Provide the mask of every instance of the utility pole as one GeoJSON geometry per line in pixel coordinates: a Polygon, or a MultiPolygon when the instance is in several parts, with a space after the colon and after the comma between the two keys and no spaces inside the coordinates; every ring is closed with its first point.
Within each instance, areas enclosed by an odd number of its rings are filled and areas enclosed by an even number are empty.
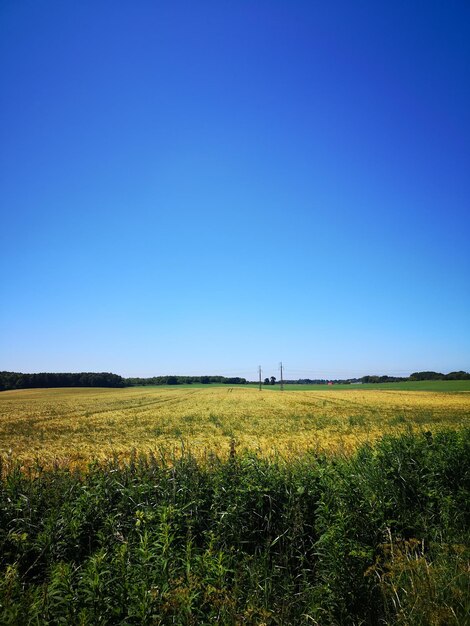
{"type": "Polygon", "coordinates": [[[262,389],[262,370],[260,365],[258,369],[259,371],[259,391],[263,390],[262,389]]]}
{"type": "Polygon", "coordinates": [[[284,390],[283,377],[283,365],[281,361],[280,364],[280,390],[282,391],[284,390]]]}

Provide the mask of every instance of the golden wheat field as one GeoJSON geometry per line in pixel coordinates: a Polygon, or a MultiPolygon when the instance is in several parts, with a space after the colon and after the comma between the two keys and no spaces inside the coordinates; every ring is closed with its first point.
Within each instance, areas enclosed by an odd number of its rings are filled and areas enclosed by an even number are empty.
{"type": "Polygon", "coordinates": [[[252,450],[265,455],[291,456],[307,450],[350,452],[363,442],[372,441],[385,433],[395,433],[409,429],[436,430],[445,427],[458,428],[470,422],[470,394],[383,390],[277,391],[242,388],[211,387],[207,388],[153,388],[114,389],[37,389],[9,391],[0,393],[0,455],[15,458],[29,464],[38,460],[42,463],[80,464],[114,455],[125,457],[135,450],[148,452],[177,454],[184,449],[201,458],[210,453],[226,454],[233,439],[237,450],[252,450]]]}

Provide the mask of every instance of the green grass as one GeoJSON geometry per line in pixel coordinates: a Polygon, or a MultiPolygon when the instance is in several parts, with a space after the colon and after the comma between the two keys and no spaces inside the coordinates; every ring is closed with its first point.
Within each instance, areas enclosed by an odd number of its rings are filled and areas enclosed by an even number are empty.
{"type": "MultiPolygon", "coordinates": [[[[306,391],[345,390],[357,389],[364,390],[369,389],[374,390],[383,389],[387,390],[418,391],[453,392],[470,391],[470,380],[438,380],[436,381],[411,381],[387,383],[365,384],[337,384],[333,385],[321,384],[303,384],[299,385],[293,384],[285,384],[284,389],[290,391],[306,391]]],[[[194,388],[194,389],[205,388],[223,387],[228,388],[232,387],[241,388],[257,388],[260,386],[256,383],[251,383],[244,385],[231,385],[220,383],[210,383],[208,384],[196,383],[190,384],[134,386],[137,388],[167,388],[171,389],[194,388]]],[[[279,380],[274,386],[270,385],[262,385],[262,390],[280,390],[279,380]]]]}
{"type": "MultiPolygon", "coordinates": [[[[385,383],[367,384],[340,384],[330,385],[324,384],[300,385],[290,384],[284,385],[285,391],[314,391],[337,390],[376,390],[419,391],[450,392],[470,392],[470,380],[439,380],[435,381],[412,381],[385,383]]],[[[261,389],[268,390],[280,390],[280,386],[277,382],[274,386],[268,385],[263,385],[261,389]]],[[[250,383],[249,387],[256,387],[258,386],[250,383]]]]}
{"type": "Polygon", "coordinates": [[[86,471],[32,468],[25,472],[13,461],[0,469],[0,624],[78,624],[152,624],[159,625],[238,624],[351,626],[380,624],[465,626],[470,610],[470,429],[385,438],[374,446],[365,445],[352,457],[307,454],[289,462],[235,454],[225,461],[213,455],[198,464],[189,454],[181,459],[134,455],[126,464],[110,459],[106,465],[90,465],[86,471]]]}

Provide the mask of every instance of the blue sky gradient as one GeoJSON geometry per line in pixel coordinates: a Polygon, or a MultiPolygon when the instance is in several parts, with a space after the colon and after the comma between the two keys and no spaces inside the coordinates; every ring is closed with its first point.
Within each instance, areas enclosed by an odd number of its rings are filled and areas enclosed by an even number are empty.
{"type": "Polygon", "coordinates": [[[0,369],[19,371],[111,371],[124,375],[194,374],[215,373],[255,378],[258,364],[275,376],[279,360],[285,361],[287,377],[337,377],[377,373],[406,374],[419,369],[470,370],[470,255],[470,4],[465,1],[389,2],[121,2],[3,1],[0,7],[0,200],[1,204],[0,369]]]}

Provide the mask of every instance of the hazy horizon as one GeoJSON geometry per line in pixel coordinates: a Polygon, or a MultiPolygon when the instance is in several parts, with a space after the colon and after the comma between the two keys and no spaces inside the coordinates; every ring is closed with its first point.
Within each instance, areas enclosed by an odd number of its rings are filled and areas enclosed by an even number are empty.
{"type": "MultiPolygon", "coordinates": [[[[453,371],[462,371],[457,369],[450,370],[430,369],[430,368],[407,370],[397,370],[385,372],[379,371],[363,371],[359,373],[353,373],[343,370],[331,370],[327,371],[319,370],[301,370],[286,368],[283,364],[283,380],[298,380],[303,379],[322,380],[349,379],[360,378],[367,375],[386,375],[394,377],[409,377],[413,372],[424,371],[433,371],[444,374],[447,374],[453,371]]],[[[215,369],[214,370],[194,371],[190,372],[186,371],[163,371],[158,373],[136,374],[125,374],[108,369],[101,371],[119,375],[125,378],[150,378],[162,376],[215,376],[234,377],[238,376],[246,379],[250,382],[258,382],[258,368],[253,369],[224,371],[215,369]]],[[[80,370],[70,370],[66,371],[50,370],[22,371],[21,373],[28,374],[51,373],[80,373],[87,372],[102,373],[95,370],[84,369],[80,370]]],[[[280,381],[280,372],[279,367],[266,368],[262,368],[262,379],[275,377],[278,382],[280,381]]],[[[14,371],[12,370],[2,370],[5,371],[14,371]]]]}

